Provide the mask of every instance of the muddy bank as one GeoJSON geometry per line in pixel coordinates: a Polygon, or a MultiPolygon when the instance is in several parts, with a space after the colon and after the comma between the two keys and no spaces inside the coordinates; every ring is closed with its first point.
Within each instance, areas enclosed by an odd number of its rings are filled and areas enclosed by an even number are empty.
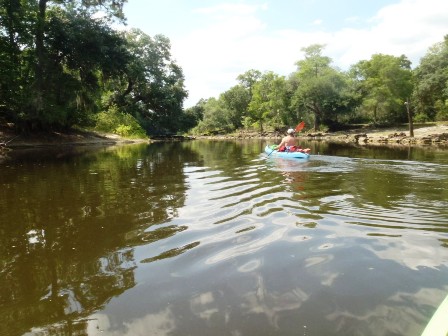
{"type": "Polygon", "coordinates": [[[125,139],[119,136],[112,134],[100,134],[93,132],[77,130],[74,130],[62,132],[53,132],[26,134],[17,134],[11,129],[5,126],[0,126],[0,153],[14,149],[53,146],[105,145],[106,146],[119,144],[144,142],[149,140],[143,139],[125,139]]]}

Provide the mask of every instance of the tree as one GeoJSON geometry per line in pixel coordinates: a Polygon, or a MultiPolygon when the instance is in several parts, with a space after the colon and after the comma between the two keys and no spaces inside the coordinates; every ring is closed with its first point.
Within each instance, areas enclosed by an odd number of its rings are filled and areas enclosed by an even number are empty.
{"type": "Polygon", "coordinates": [[[39,121],[46,123],[69,127],[75,124],[81,125],[87,123],[90,115],[100,110],[101,106],[102,84],[106,78],[121,77],[131,59],[131,55],[127,49],[127,43],[121,36],[102,21],[98,20],[93,20],[85,13],[81,12],[65,11],[54,7],[48,12],[47,33],[47,60],[45,80],[46,84],[45,93],[46,108],[41,111],[39,121]]]}
{"type": "Polygon", "coordinates": [[[282,126],[282,118],[281,113],[287,109],[286,81],[284,77],[271,72],[267,72],[252,86],[252,98],[248,107],[248,115],[254,125],[258,125],[260,132],[263,132],[263,125],[268,124],[279,127],[282,126]]]}
{"type": "Polygon", "coordinates": [[[415,76],[416,82],[415,89],[413,93],[413,99],[415,102],[417,112],[417,116],[421,121],[432,120],[448,120],[448,35],[446,35],[443,41],[432,46],[421,60],[419,65],[415,70],[415,76]]]}
{"type": "Polygon", "coordinates": [[[181,124],[181,128],[178,130],[185,132],[190,130],[197,126],[202,119],[203,119],[204,113],[204,106],[206,102],[204,99],[200,99],[200,100],[196,105],[189,108],[185,109],[182,120],[181,124]]]}
{"type": "Polygon", "coordinates": [[[32,80],[29,70],[32,66],[32,58],[30,57],[30,47],[33,43],[33,36],[30,31],[29,26],[33,24],[34,20],[32,13],[34,9],[30,1],[22,0],[0,0],[0,41],[0,115],[10,121],[16,122],[18,118],[17,112],[26,96],[22,88],[27,87],[32,80]]]}
{"type": "Polygon", "coordinates": [[[152,37],[137,29],[133,29],[124,34],[133,58],[126,68],[125,75],[119,80],[108,82],[108,89],[112,93],[108,104],[114,104],[124,111],[133,115],[149,133],[174,132],[181,127],[184,100],[187,96],[187,92],[184,87],[184,78],[182,70],[171,58],[171,49],[170,40],[161,34],[152,37]]]}
{"type": "MultiPolygon", "coordinates": [[[[121,34],[110,27],[113,19],[124,20],[122,6],[127,0],[0,0],[0,22],[5,28],[0,29],[0,75],[0,113],[4,120],[13,121],[21,130],[36,130],[71,127],[76,124],[82,126],[93,122],[93,115],[100,111],[118,115],[128,113],[135,117],[150,132],[173,132],[180,128],[183,121],[183,101],[187,95],[183,83],[184,79],[182,69],[171,59],[169,39],[161,35],[150,37],[137,30],[121,34]],[[106,14],[101,18],[97,15],[100,10],[106,14]]],[[[102,119],[109,122],[107,116],[102,115],[102,119]]]]}
{"type": "Polygon", "coordinates": [[[252,89],[255,84],[261,79],[262,75],[262,74],[259,70],[251,69],[242,74],[238,75],[237,79],[242,86],[248,89],[251,96],[252,96],[252,89]]]}
{"type": "Polygon", "coordinates": [[[351,68],[351,73],[357,83],[357,86],[362,98],[360,109],[374,124],[389,124],[406,120],[405,107],[404,103],[407,102],[412,92],[413,84],[412,72],[410,67],[411,63],[404,55],[398,57],[390,55],[376,54],[369,60],[359,62],[351,68]]]}
{"type": "Polygon", "coordinates": [[[54,127],[66,127],[86,119],[86,114],[90,113],[98,106],[99,90],[99,77],[115,75],[122,69],[128,55],[122,39],[108,26],[112,17],[122,18],[122,6],[125,0],[52,1],[46,0],[0,0],[2,5],[0,9],[0,22],[5,28],[0,30],[0,59],[1,69],[0,90],[2,94],[0,100],[0,112],[7,120],[12,121],[21,129],[46,129],[54,127]],[[93,19],[92,14],[100,9],[109,15],[103,19],[93,19]]]}
{"type": "Polygon", "coordinates": [[[39,0],[37,4],[36,13],[36,18],[34,31],[35,41],[35,53],[36,57],[35,70],[35,80],[32,88],[33,96],[32,106],[30,106],[31,115],[31,119],[40,120],[42,113],[45,113],[46,108],[52,104],[46,101],[45,96],[49,90],[48,86],[51,80],[49,73],[51,71],[49,68],[48,51],[45,44],[45,35],[47,31],[47,12],[48,4],[68,6],[73,12],[76,8],[82,10],[84,9],[86,14],[91,14],[97,10],[101,10],[107,13],[109,18],[114,17],[123,20],[124,18],[122,9],[124,4],[127,0],[81,0],[74,2],[70,0],[39,0]]]}
{"type": "Polygon", "coordinates": [[[212,97],[203,102],[202,106],[203,110],[203,119],[199,122],[197,126],[193,131],[198,134],[215,133],[225,133],[233,130],[234,129],[229,119],[230,114],[222,100],[212,97]]]}
{"type": "Polygon", "coordinates": [[[315,44],[302,49],[305,53],[305,59],[297,62],[297,71],[291,75],[290,81],[293,87],[293,94],[291,102],[293,108],[297,115],[302,114],[306,118],[312,119],[315,131],[319,129],[322,122],[329,123],[337,119],[337,114],[346,110],[347,102],[347,82],[346,78],[341,72],[330,66],[331,62],[331,58],[321,55],[324,45],[315,44]]]}
{"type": "Polygon", "coordinates": [[[244,117],[246,116],[251,97],[249,89],[246,88],[241,85],[236,85],[220,95],[220,99],[223,103],[228,113],[228,118],[234,129],[241,128],[244,117]]]}

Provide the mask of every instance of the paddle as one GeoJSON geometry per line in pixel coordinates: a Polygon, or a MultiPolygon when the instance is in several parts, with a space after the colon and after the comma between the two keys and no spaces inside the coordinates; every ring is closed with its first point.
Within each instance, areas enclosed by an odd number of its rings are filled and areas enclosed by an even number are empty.
{"type": "Polygon", "coordinates": [[[296,126],[295,131],[298,132],[299,132],[304,128],[305,124],[303,120],[302,122],[301,122],[296,126]]]}
{"type": "MultiPolygon", "coordinates": [[[[300,132],[305,126],[305,125],[304,121],[300,122],[295,128],[295,132],[300,132]]],[[[268,155],[268,158],[275,150],[274,148],[268,155]]]]}

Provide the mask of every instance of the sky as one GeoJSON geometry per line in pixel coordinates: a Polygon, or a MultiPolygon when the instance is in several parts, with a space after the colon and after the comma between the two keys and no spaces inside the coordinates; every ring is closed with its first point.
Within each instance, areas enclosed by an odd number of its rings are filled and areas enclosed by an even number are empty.
{"type": "Polygon", "coordinates": [[[238,84],[237,76],[249,70],[272,71],[277,74],[287,76],[297,69],[295,63],[303,58],[302,48],[315,44],[325,45],[322,55],[330,57],[335,67],[344,70],[362,60],[369,60],[373,54],[406,55],[415,68],[434,43],[440,43],[448,33],[448,0],[128,0],[124,8],[128,28],[138,28],[150,36],[161,34],[170,39],[172,58],[183,70],[188,97],[184,104],[186,108],[193,106],[202,98],[216,97],[238,84]]]}

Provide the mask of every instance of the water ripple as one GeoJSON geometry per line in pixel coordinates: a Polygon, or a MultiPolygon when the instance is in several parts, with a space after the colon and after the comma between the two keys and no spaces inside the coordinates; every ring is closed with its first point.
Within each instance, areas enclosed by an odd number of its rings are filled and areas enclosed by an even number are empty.
{"type": "MultiPolygon", "coordinates": [[[[323,156],[313,156],[309,162],[298,162],[290,160],[257,160],[253,165],[241,166],[231,169],[221,169],[185,167],[186,180],[189,190],[185,206],[178,210],[178,218],[172,218],[172,225],[189,228],[176,234],[177,239],[163,245],[163,249],[158,256],[145,259],[151,261],[179,255],[191,249],[203,249],[207,251],[206,264],[214,264],[233,258],[253,255],[278,243],[310,243],[309,251],[323,251],[340,247],[334,241],[342,230],[347,236],[395,239],[413,231],[437,232],[446,233],[448,229],[448,215],[441,208],[448,208],[446,201],[417,198],[413,189],[421,187],[414,183],[409,189],[401,190],[402,195],[387,193],[375,200],[364,192],[371,178],[375,184],[389,174],[401,174],[407,178],[415,179],[422,184],[429,183],[436,175],[440,176],[440,164],[416,164],[408,162],[323,156]]],[[[379,188],[384,188],[389,184],[380,182],[379,188]]],[[[252,269],[251,264],[240,269],[252,269]]]]}

